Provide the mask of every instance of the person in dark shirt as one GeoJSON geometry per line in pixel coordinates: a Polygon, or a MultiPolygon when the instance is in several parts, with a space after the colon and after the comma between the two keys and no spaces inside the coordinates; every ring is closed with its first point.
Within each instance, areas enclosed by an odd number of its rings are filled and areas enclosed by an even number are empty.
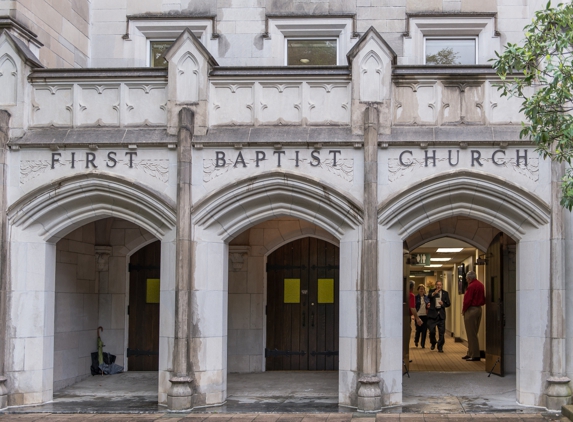
{"type": "Polygon", "coordinates": [[[480,351],[478,335],[482,314],[482,307],[485,303],[485,291],[484,286],[476,277],[475,271],[468,271],[466,278],[469,284],[464,296],[462,314],[464,318],[464,322],[468,339],[468,350],[466,354],[462,359],[469,361],[480,361],[480,351]]]}
{"type": "Polygon", "coordinates": [[[426,294],[426,290],[424,285],[419,285],[417,291],[418,289],[418,294],[415,298],[415,303],[418,316],[422,321],[422,325],[416,325],[415,341],[415,345],[417,348],[420,341],[421,348],[425,348],[425,345],[427,333],[427,309],[429,306],[429,300],[426,294]]]}
{"type": "Polygon", "coordinates": [[[428,328],[430,331],[431,350],[434,350],[437,344],[438,352],[443,353],[443,348],[445,341],[445,323],[446,315],[445,308],[449,307],[451,303],[450,302],[449,293],[442,289],[442,281],[438,280],[436,283],[436,288],[429,291],[428,297],[430,301],[430,306],[428,309],[428,328]],[[435,330],[437,326],[439,337],[437,342],[436,337],[435,330]]]}

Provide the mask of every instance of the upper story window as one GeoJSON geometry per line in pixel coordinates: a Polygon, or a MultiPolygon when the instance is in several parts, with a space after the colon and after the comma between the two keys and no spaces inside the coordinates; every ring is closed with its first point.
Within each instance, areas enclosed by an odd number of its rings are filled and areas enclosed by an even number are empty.
{"type": "Polygon", "coordinates": [[[286,40],[286,64],[290,66],[337,65],[338,61],[338,43],[336,39],[316,39],[292,38],[286,40]]]}
{"type": "Polygon", "coordinates": [[[266,30],[264,36],[271,44],[272,57],[269,61],[276,66],[286,65],[290,66],[347,65],[346,54],[359,37],[355,30],[355,15],[333,17],[327,16],[280,16],[266,15],[266,30]]]}
{"type": "Polygon", "coordinates": [[[399,59],[399,64],[410,65],[466,65],[487,64],[489,59],[495,57],[495,51],[500,49],[500,35],[496,28],[496,13],[417,13],[415,14],[407,14],[407,27],[404,38],[404,56],[399,59]]]}
{"type": "Polygon", "coordinates": [[[430,65],[472,65],[477,64],[477,48],[476,37],[466,38],[437,38],[425,37],[425,64],[430,65]]]}
{"type": "MultiPolygon", "coordinates": [[[[197,18],[177,15],[171,16],[161,14],[155,15],[144,14],[127,16],[128,22],[126,33],[122,38],[126,42],[124,58],[120,59],[130,66],[142,67],[146,66],[155,67],[166,67],[168,63],[161,57],[184,30],[188,29],[208,48],[216,48],[217,41],[212,39],[216,36],[216,26],[214,17],[207,17],[197,18]]],[[[95,63],[101,63],[96,59],[95,63]]]]}
{"type": "Polygon", "coordinates": [[[149,67],[167,67],[168,65],[167,61],[163,57],[164,54],[174,42],[173,40],[154,40],[149,42],[149,67]]]}

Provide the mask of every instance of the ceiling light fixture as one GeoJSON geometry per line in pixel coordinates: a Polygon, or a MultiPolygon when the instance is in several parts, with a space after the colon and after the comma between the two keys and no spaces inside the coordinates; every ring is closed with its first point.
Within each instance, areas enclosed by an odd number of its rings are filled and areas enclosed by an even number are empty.
{"type": "Polygon", "coordinates": [[[433,261],[442,262],[449,261],[453,258],[449,257],[447,258],[432,258],[429,260],[433,261]]]}
{"type": "Polygon", "coordinates": [[[442,267],[442,264],[430,264],[432,265],[427,265],[425,266],[426,268],[431,267],[442,267]]]}
{"type": "Polygon", "coordinates": [[[436,252],[439,253],[457,253],[461,252],[464,248],[438,248],[436,252]]]}

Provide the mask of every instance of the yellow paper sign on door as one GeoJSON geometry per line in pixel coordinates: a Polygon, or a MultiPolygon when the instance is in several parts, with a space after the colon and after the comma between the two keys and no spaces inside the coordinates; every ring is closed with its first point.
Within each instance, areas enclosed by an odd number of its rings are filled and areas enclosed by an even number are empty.
{"type": "Polygon", "coordinates": [[[300,303],[300,279],[284,279],[284,303],[300,303]]]}
{"type": "Polygon", "coordinates": [[[318,303],[334,303],[334,279],[318,279],[318,303]]]}
{"type": "Polygon", "coordinates": [[[146,303],[160,303],[160,279],[147,279],[146,299],[146,303]]]}

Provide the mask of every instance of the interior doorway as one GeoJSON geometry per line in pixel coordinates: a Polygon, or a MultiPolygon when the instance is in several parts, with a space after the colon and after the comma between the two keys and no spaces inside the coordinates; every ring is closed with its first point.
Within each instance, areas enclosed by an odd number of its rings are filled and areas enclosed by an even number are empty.
{"type": "Polygon", "coordinates": [[[140,249],[131,256],[128,268],[129,274],[129,299],[128,312],[129,328],[127,354],[127,366],[129,371],[158,371],[159,365],[159,349],[160,287],[161,241],[156,241],[140,249]]]}
{"type": "Polygon", "coordinates": [[[313,237],[305,237],[286,244],[274,251],[268,256],[266,265],[267,283],[265,370],[338,370],[339,320],[339,247],[324,240],[313,237]]]}
{"type": "MultiPolygon", "coordinates": [[[[410,283],[414,284],[413,294],[419,295],[421,289],[426,295],[440,283],[449,294],[450,304],[445,313],[445,329],[443,353],[438,352],[439,347],[432,348],[429,330],[423,343],[422,328],[416,336],[416,326],[412,321],[412,333],[409,339],[404,338],[404,372],[491,372],[502,377],[507,373],[512,374],[516,372],[515,360],[516,306],[515,302],[516,280],[516,243],[508,236],[496,230],[480,244],[470,243],[451,237],[439,237],[417,246],[405,254],[404,277],[405,302],[408,298],[410,283]],[[469,271],[474,271],[478,279],[484,284],[486,293],[486,304],[483,309],[478,337],[480,346],[481,361],[466,361],[462,359],[467,350],[467,337],[462,312],[464,296],[468,284],[466,276],[469,271]]],[[[411,322],[408,307],[405,307],[404,321],[411,322]]],[[[438,332],[434,335],[439,338],[438,332]]]]}

